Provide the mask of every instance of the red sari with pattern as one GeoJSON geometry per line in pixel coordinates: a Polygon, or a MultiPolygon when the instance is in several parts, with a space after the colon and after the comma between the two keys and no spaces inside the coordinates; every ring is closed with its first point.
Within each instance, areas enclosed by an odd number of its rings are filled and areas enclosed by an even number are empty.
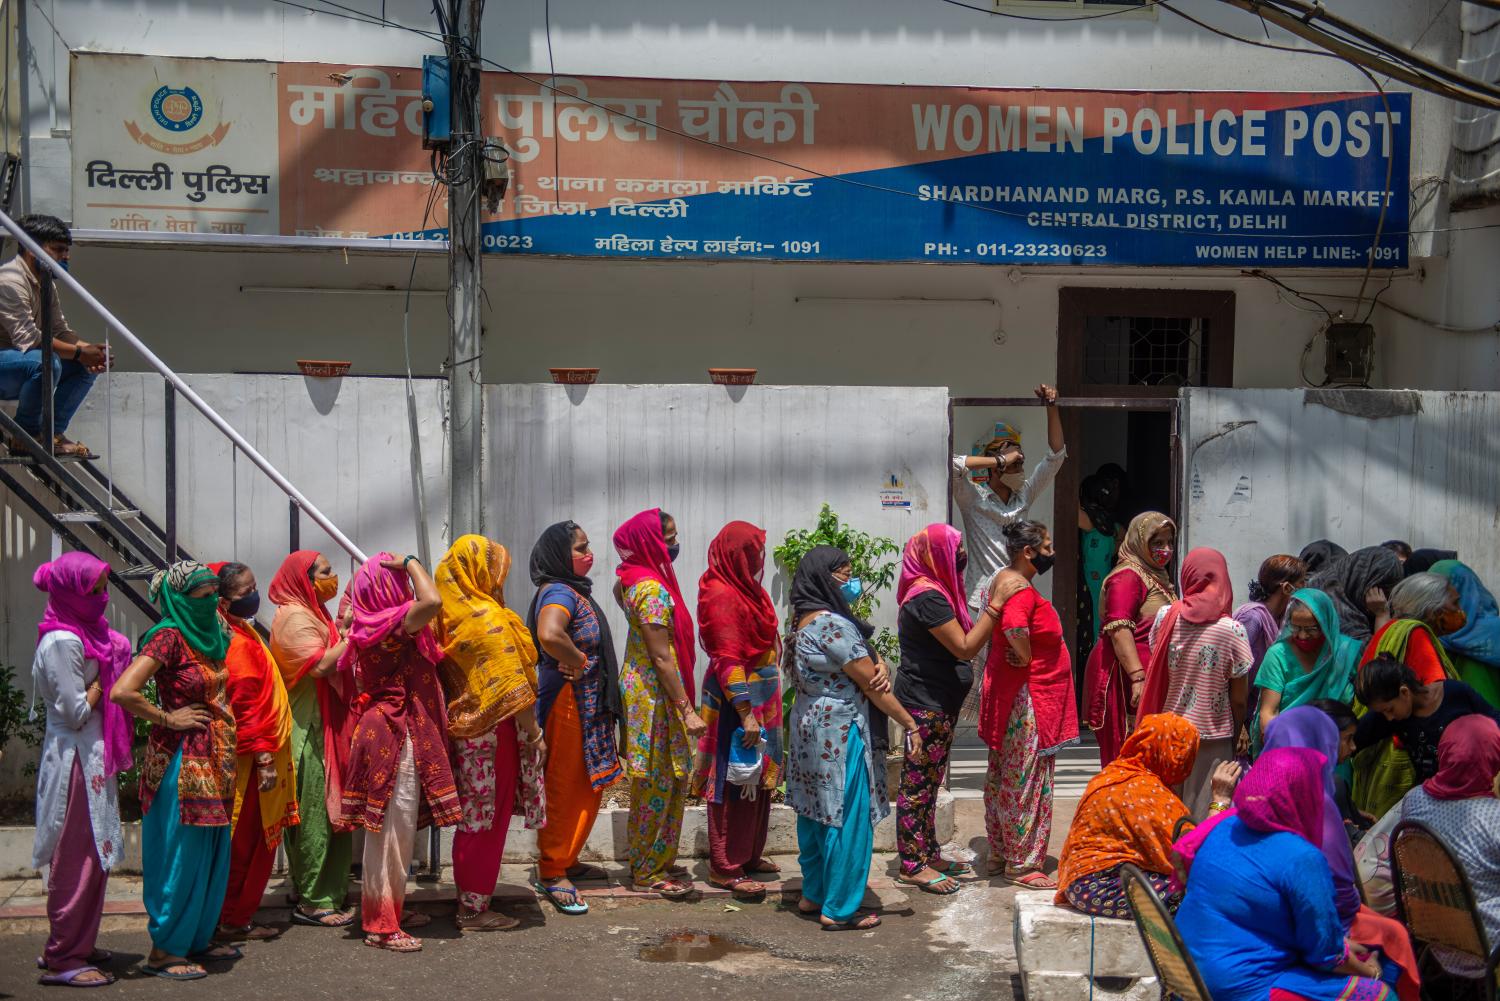
{"type": "Polygon", "coordinates": [[[396,779],[396,771],[404,741],[410,738],[421,797],[418,826],[450,826],[459,822],[461,811],[448,753],[446,707],[435,664],[419,650],[417,639],[398,628],[374,645],[358,651],[355,672],[359,693],[354,700],[355,726],[343,796],[343,824],[380,832],[396,779]]]}

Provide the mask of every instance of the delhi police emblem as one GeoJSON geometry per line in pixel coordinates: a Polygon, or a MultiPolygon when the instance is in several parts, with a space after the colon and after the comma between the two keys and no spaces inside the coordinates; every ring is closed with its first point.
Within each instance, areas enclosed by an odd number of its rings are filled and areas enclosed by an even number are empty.
{"type": "Polygon", "coordinates": [[[168,131],[176,133],[186,132],[198,125],[203,116],[203,102],[199,95],[189,86],[177,90],[163,85],[152,96],[150,106],[152,116],[157,125],[168,131]]]}

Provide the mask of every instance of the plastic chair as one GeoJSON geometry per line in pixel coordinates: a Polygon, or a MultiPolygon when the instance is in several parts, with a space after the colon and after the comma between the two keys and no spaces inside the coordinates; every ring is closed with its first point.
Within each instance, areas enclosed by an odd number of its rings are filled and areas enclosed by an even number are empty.
{"type": "Polygon", "coordinates": [[[1443,974],[1469,982],[1488,1001],[1497,1000],[1497,966],[1500,962],[1500,948],[1491,948],[1477,911],[1473,890],[1462,867],[1436,833],[1420,821],[1404,820],[1394,828],[1391,844],[1391,865],[1398,915],[1419,947],[1419,966],[1430,958],[1443,974]]]}
{"type": "Polygon", "coordinates": [[[1121,867],[1121,877],[1137,928],[1159,981],[1163,999],[1175,998],[1181,1001],[1213,1001],[1179,934],[1173,918],[1145,875],[1134,865],[1127,864],[1121,867]]]}

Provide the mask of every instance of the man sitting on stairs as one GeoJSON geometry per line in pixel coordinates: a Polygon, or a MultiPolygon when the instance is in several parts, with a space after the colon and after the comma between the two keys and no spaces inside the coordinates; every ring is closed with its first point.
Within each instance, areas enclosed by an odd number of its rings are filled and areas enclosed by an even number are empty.
{"type": "MultiPolygon", "coordinates": [[[[0,399],[18,400],[16,422],[34,438],[41,438],[45,389],[42,355],[42,281],[53,281],[51,274],[24,248],[11,261],[0,267],[0,399]]],[[[108,370],[109,360],[105,346],[86,343],[67,325],[54,285],[51,306],[54,383],[54,439],[52,446],[54,455],[90,457],[89,448],[64,436],[70,421],[82,403],[98,374],[108,370]]],[[[67,269],[72,240],[67,226],[55,216],[35,214],[18,219],[19,226],[56,262],[67,269]]]]}

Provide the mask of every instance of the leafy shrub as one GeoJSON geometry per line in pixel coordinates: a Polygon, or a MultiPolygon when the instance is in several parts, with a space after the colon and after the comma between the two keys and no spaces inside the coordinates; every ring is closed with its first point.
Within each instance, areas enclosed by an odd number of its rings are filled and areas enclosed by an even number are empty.
{"type": "MultiPolygon", "coordinates": [[[[879,593],[892,587],[896,579],[897,563],[891,557],[900,552],[900,547],[893,539],[871,535],[843,523],[828,504],[823,503],[815,529],[791,531],[773,552],[774,559],[790,576],[794,575],[801,561],[810,550],[823,544],[837,547],[849,555],[854,575],[863,582],[863,593],[851,606],[856,615],[868,619],[879,605],[879,593]]],[[[871,641],[871,646],[894,667],[899,662],[899,646],[895,633],[882,627],[871,641]]]]}

